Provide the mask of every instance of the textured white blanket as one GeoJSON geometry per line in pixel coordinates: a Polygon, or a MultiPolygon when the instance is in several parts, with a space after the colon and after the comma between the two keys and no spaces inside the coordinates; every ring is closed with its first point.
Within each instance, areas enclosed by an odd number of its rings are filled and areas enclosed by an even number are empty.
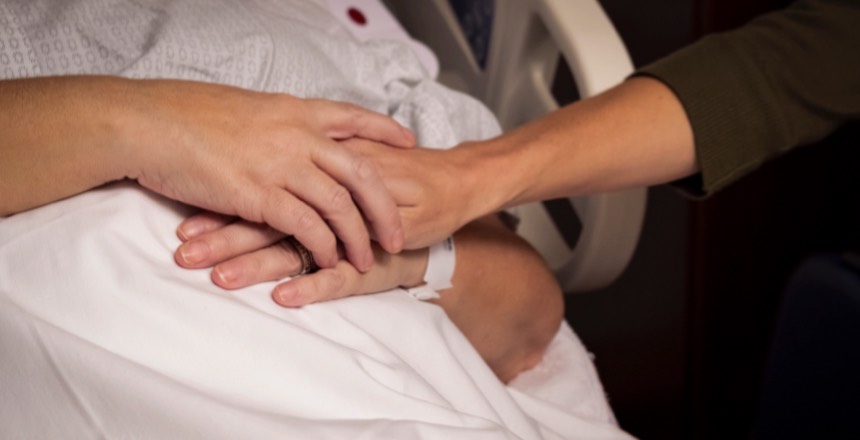
{"type": "MultiPolygon", "coordinates": [[[[373,438],[628,438],[615,425],[588,354],[567,326],[562,326],[544,362],[508,387],[502,385],[440,309],[394,291],[288,310],[278,307],[269,298],[272,283],[228,293],[212,285],[206,271],[187,271],[173,264],[172,253],[178,243],[173,231],[190,209],[152,194],[131,183],[118,183],[0,221],[0,438],[151,438],[164,439],[373,438]]],[[[250,88],[349,101],[393,115],[416,131],[423,145],[451,146],[464,139],[493,135],[498,129],[491,115],[475,101],[435,84],[403,41],[355,41],[324,7],[313,2],[264,0],[244,1],[58,0],[0,2],[0,72],[3,78],[76,73],[99,73],[141,77],[169,77],[227,83],[250,88]]]]}

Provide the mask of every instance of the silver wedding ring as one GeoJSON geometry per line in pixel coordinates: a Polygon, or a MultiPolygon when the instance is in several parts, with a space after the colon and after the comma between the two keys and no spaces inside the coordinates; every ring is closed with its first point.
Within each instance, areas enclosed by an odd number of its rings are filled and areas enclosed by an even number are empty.
{"type": "Polygon", "coordinates": [[[293,236],[287,236],[284,240],[290,244],[295,250],[299,256],[302,266],[300,271],[295,275],[303,275],[315,272],[319,269],[314,260],[312,253],[293,236]]]}

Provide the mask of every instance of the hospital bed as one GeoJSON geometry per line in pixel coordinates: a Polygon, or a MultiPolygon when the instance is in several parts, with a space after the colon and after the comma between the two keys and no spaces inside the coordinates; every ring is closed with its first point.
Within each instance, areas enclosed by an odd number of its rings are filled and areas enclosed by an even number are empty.
{"type": "MultiPolygon", "coordinates": [[[[210,284],[206,272],[182,270],[169,258],[178,243],[174,228],[191,210],[126,182],[100,188],[72,198],[0,220],[0,376],[0,438],[486,438],[630,438],[616,425],[589,355],[568,325],[563,325],[541,364],[504,387],[440,310],[396,291],[288,310],[274,306],[269,297],[272,283],[228,293],[210,284]]],[[[482,100],[507,129],[558,106],[548,90],[561,55],[571,67],[581,97],[591,95],[621,80],[631,70],[623,46],[596,1],[496,1],[491,14],[494,31],[485,56],[476,57],[454,8],[447,1],[391,2],[332,0],[286,8],[271,0],[254,0],[255,7],[271,12],[268,21],[284,11],[314,18],[324,9],[366,50],[406,56],[401,47],[387,42],[401,40],[421,61],[424,71],[407,71],[410,81],[427,74],[482,100]]],[[[542,203],[519,208],[520,230],[551,263],[566,291],[581,291],[608,285],[623,271],[636,245],[644,209],[643,190],[571,199],[551,214],[542,203]]],[[[149,39],[146,53],[123,65],[120,52],[112,72],[136,76],[135,66],[158,66],[145,57],[161,49],[149,39]]],[[[265,48],[266,41],[239,33],[218,43],[228,44],[252,42],[265,48]]],[[[3,2],[0,13],[31,11],[25,2],[3,2]]],[[[101,13],[105,8],[76,8],[78,2],[68,2],[67,14],[101,13]]],[[[9,20],[7,36],[26,35],[26,29],[9,20]]],[[[318,28],[338,35],[345,33],[333,21],[318,28]]],[[[238,15],[247,4],[222,3],[238,15]]],[[[469,102],[438,92],[476,112],[469,102]]],[[[180,11],[194,1],[169,5],[180,11]]],[[[91,0],[102,7],[116,1],[91,0]]],[[[206,10],[193,19],[208,19],[206,10]]]]}
{"type": "MultiPolygon", "coordinates": [[[[580,98],[592,96],[622,81],[633,69],[622,41],[597,2],[592,0],[489,1],[471,0],[432,0],[421,2],[388,1],[391,8],[411,34],[431,47],[440,61],[440,82],[480,98],[499,119],[504,129],[510,129],[559,107],[552,87],[561,63],[566,63],[572,72],[580,98]]],[[[518,232],[533,244],[551,265],[566,292],[579,292],[604,287],[612,283],[628,264],[638,241],[645,210],[646,191],[639,188],[623,191],[521,206],[518,210],[520,221],[518,232]]]]}

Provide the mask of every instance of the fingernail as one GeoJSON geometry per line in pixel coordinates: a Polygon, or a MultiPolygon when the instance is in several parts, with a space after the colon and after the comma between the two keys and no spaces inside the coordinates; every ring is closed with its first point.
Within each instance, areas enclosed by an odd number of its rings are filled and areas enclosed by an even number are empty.
{"type": "Polygon", "coordinates": [[[203,232],[203,226],[200,222],[191,220],[193,221],[187,221],[180,225],[177,232],[178,237],[183,240],[188,240],[195,237],[203,232]]]}
{"type": "Polygon", "coordinates": [[[372,250],[368,249],[363,255],[361,259],[361,263],[359,269],[362,272],[366,272],[370,270],[373,266],[374,262],[374,256],[372,250]]]}
{"type": "Polygon", "coordinates": [[[209,256],[209,248],[207,244],[199,242],[190,242],[180,246],[179,253],[182,260],[188,264],[195,264],[200,262],[209,256]]]}
{"type": "Polygon", "coordinates": [[[233,284],[239,276],[239,272],[234,268],[229,265],[218,265],[213,270],[213,276],[217,277],[222,283],[229,285],[233,284]]]}
{"type": "Polygon", "coordinates": [[[403,247],[404,240],[404,236],[402,228],[398,227],[393,234],[391,239],[392,253],[396,253],[401,251],[403,247]]]}
{"type": "Polygon", "coordinates": [[[284,307],[296,307],[301,306],[296,301],[299,294],[297,289],[288,283],[276,287],[272,295],[275,302],[284,307]]]}

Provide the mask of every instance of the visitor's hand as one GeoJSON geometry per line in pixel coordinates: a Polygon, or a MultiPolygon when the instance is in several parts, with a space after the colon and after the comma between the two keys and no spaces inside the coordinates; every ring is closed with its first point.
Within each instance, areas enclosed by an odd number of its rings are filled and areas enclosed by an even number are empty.
{"type": "Polygon", "coordinates": [[[413,286],[421,283],[426,264],[427,250],[404,251],[398,254],[391,254],[373,245],[376,263],[369,271],[362,273],[346,260],[339,260],[332,268],[322,268],[315,272],[299,276],[305,264],[295,246],[284,234],[265,225],[253,223],[209,212],[204,212],[189,218],[178,227],[178,235],[184,241],[175,254],[176,262],[186,268],[212,268],[211,279],[217,285],[226,289],[236,289],[268,281],[275,281],[290,277],[295,277],[276,286],[272,293],[273,299],[282,306],[293,307],[359,294],[379,292],[402,286],[413,286]]]}
{"type": "Polygon", "coordinates": [[[444,239],[469,222],[495,210],[493,180],[476,178],[472,168],[478,161],[473,155],[472,146],[466,145],[447,150],[419,148],[408,149],[393,149],[380,144],[359,139],[352,139],[341,142],[346,148],[367,158],[374,163],[399,208],[405,236],[404,249],[415,249],[427,247],[444,239]]]}
{"type": "Polygon", "coordinates": [[[137,81],[145,99],[133,101],[140,125],[134,147],[127,150],[131,165],[127,174],[144,186],[171,198],[202,208],[268,225],[286,235],[293,235],[310,250],[320,267],[333,268],[338,262],[338,238],[343,244],[347,259],[363,272],[372,266],[371,234],[387,251],[397,252],[401,249],[403,237],[399,215],[394,201],[387,191],[373,163],[362,156],[340,146],[336,140],[356,137],[370,139],[392,146],[409,147],[415,143],[410,132],[388,117],[352,105],[319,100],[306,100],[283,94],[259,93],[227,86],[181,81],[137,81]]]}

